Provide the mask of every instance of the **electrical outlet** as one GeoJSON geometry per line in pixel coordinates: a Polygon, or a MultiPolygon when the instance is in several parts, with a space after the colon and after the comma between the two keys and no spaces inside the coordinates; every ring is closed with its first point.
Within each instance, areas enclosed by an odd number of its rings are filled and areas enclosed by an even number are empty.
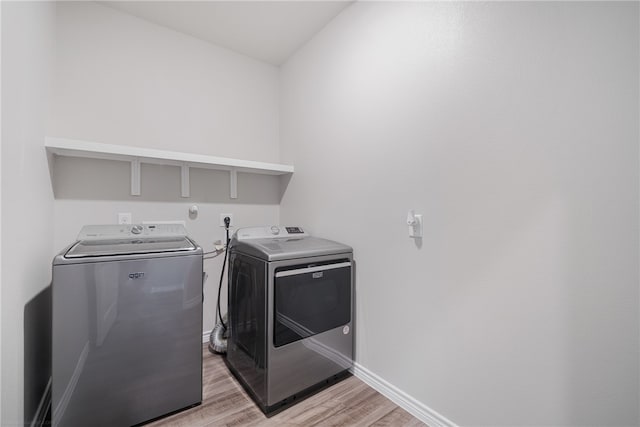
{"type": "Polygon", "coordinates": [[[230,223],[230,227],[234,226],[233,214],[231,213],[221,213],[220,216],[220,225],[221,227],[225,227],[224,219],[225,217],[229,217],[231,219],[230,223]]]}
{"type": "Polygon", "coordinates": [[[130,213],[119,213],[118,216],[118,224],[131,224],[132,222],[132,214],[130,213]]]}

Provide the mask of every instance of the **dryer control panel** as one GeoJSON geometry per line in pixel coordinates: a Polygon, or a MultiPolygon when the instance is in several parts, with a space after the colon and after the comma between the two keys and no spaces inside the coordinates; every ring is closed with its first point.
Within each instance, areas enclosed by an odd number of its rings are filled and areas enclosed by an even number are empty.
{"type": "Polygon", "coordinates": [[[275,225],[271,226],[253,227],[240,228],[235,233],[235,238],[238,240],[261,239],[266,239],[270,238],[274,239],[283,238],[296,238],[309,237],[308,233],[298,226],[282,226],[275,225]]]}

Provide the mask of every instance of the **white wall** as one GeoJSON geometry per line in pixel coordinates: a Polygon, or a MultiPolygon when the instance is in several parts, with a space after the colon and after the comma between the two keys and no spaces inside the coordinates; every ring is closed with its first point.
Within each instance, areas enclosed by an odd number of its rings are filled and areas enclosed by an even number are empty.
{"type": "MultiPolygon", "coordinates": [[[[54,92],[48,129],[48,135],[114,144],[120,144],[269,162],[279,162],[279,113],[278,68],[95,3],[63,2],[57,5],[57,51],[54,76],[54,92]]],[[[207,250],[212,250],[214,241],[225,237],[219,225],[219,213],[232,213],[237,226],[276,223],[279,218],[280,189],[278,177],[238,174],[238,200],[229,199],[229,173],[191,169],[191,198],[180,198],[180,173],[179,168],[143,165],[140,197],[129,196],[129,167],[126,163],[58,158],[53,171],[54,194],[54,251],[58,251],[74,240],[83,224],[115,223],[119,212],[132,212],[134,222],[149,220],[184,220],[191,235],[207,250]],[[200,213],[197,218],[189,218],[188,206],[199,205],[200,213]]],[[[210,278],[205,287],[204,330],[212,329],[217,288],[222,257],[204,263],[210,278]]],[[[222,295],[223,312],[227,297],[222,295]]]]}
{"type": "MultiPolygon", "coordinates": [[[[2,296],[2,218],[2,198],[0,194],[0,376],[2,372],[2,352],[3,348],[2,341],[2,296]]],[[[2,48],[2,6],[0,3],[0,189],[2,189],[2,138],[2,103],[2,65],[1,67],[2,60],[1,56],[2,48]]],[[[2,400],[2,383],[0,380],[0,423],[2,419],[2,408],[3,404],[2,400]]]]}
{"type": "Polygon", "coordinates": [[[357,262],[357,362],[454,422],[464,425],[637,425],[639,393],[638,260],[639,25],[637,3],[354,3],[282,67],[281,159],[297,168],[281,203],[281,222],[306,225],[314,233],[353,245],[357,262]],[[409,208],[425,215],[424,239],[418,243],[407,237],[406,216],[409,208]]]}
{"type": "Polygon", "coordinates": [[[48,130],[50,135],[101,142],[180,151],[270,162],[278,162],[278,69],[272,66],[93,2],[61,2],[57,8],[57,38],[59,47],[56,56],[54,93],[48,130]]]}
{"type": "Polygon", "coordinates": [[[23,316],[26,304],[50,283],[50,268],[52,246],[53,212],[53,198],[45,151],[43,147],[48,103],[54,33],[55,4],[40,2],[2,2],[2,197],[2,267],[0,288],[2,339],[1,391],[2,425],[23,424],[24,327],[23,316]]]}

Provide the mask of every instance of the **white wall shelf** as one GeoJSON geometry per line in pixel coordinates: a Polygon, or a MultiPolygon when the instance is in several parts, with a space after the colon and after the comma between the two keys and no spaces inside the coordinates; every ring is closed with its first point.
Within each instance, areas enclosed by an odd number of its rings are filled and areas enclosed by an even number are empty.
{"type": "Polygon", "coordinates": [[[131,195],[140,196],[140,167],[141,163],[176,166],[181,168],[181,197],[190,197],[189,174],[189,167],[230,171],[230,197],[233,199],[237,198],[237,172],[272,175],[281,175],[294,173],[293,165],[268,163],[196,154],[108,144],[53,137],[45,137],[45,147],[48,152],[60,156],[126,161],[131,163],[131,195]]]}

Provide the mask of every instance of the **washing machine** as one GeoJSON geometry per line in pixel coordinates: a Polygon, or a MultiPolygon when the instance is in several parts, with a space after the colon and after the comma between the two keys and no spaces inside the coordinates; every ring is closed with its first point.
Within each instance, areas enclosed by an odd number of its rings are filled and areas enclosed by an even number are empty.
{"type": "Polygon", "coordinates": [[[52,292],[52,402],[51,413],[53,426],[131,426],[200,404],[202,400],[202,309],[203,255],[201,247],[188,237],[183,225],[116,225],[84,226],[77,241],[54,258],[52,292]]]}
{"type": "Polygon", "coordinates": [[[354,360],[354,269],[352,248],[340,243],[312,236],[300,227],[265,226],[238,229],[234,234],[229,246],[228,336],[226,362],[230,370],[264,413],[269,416],[348,376],[354,360]]]}

